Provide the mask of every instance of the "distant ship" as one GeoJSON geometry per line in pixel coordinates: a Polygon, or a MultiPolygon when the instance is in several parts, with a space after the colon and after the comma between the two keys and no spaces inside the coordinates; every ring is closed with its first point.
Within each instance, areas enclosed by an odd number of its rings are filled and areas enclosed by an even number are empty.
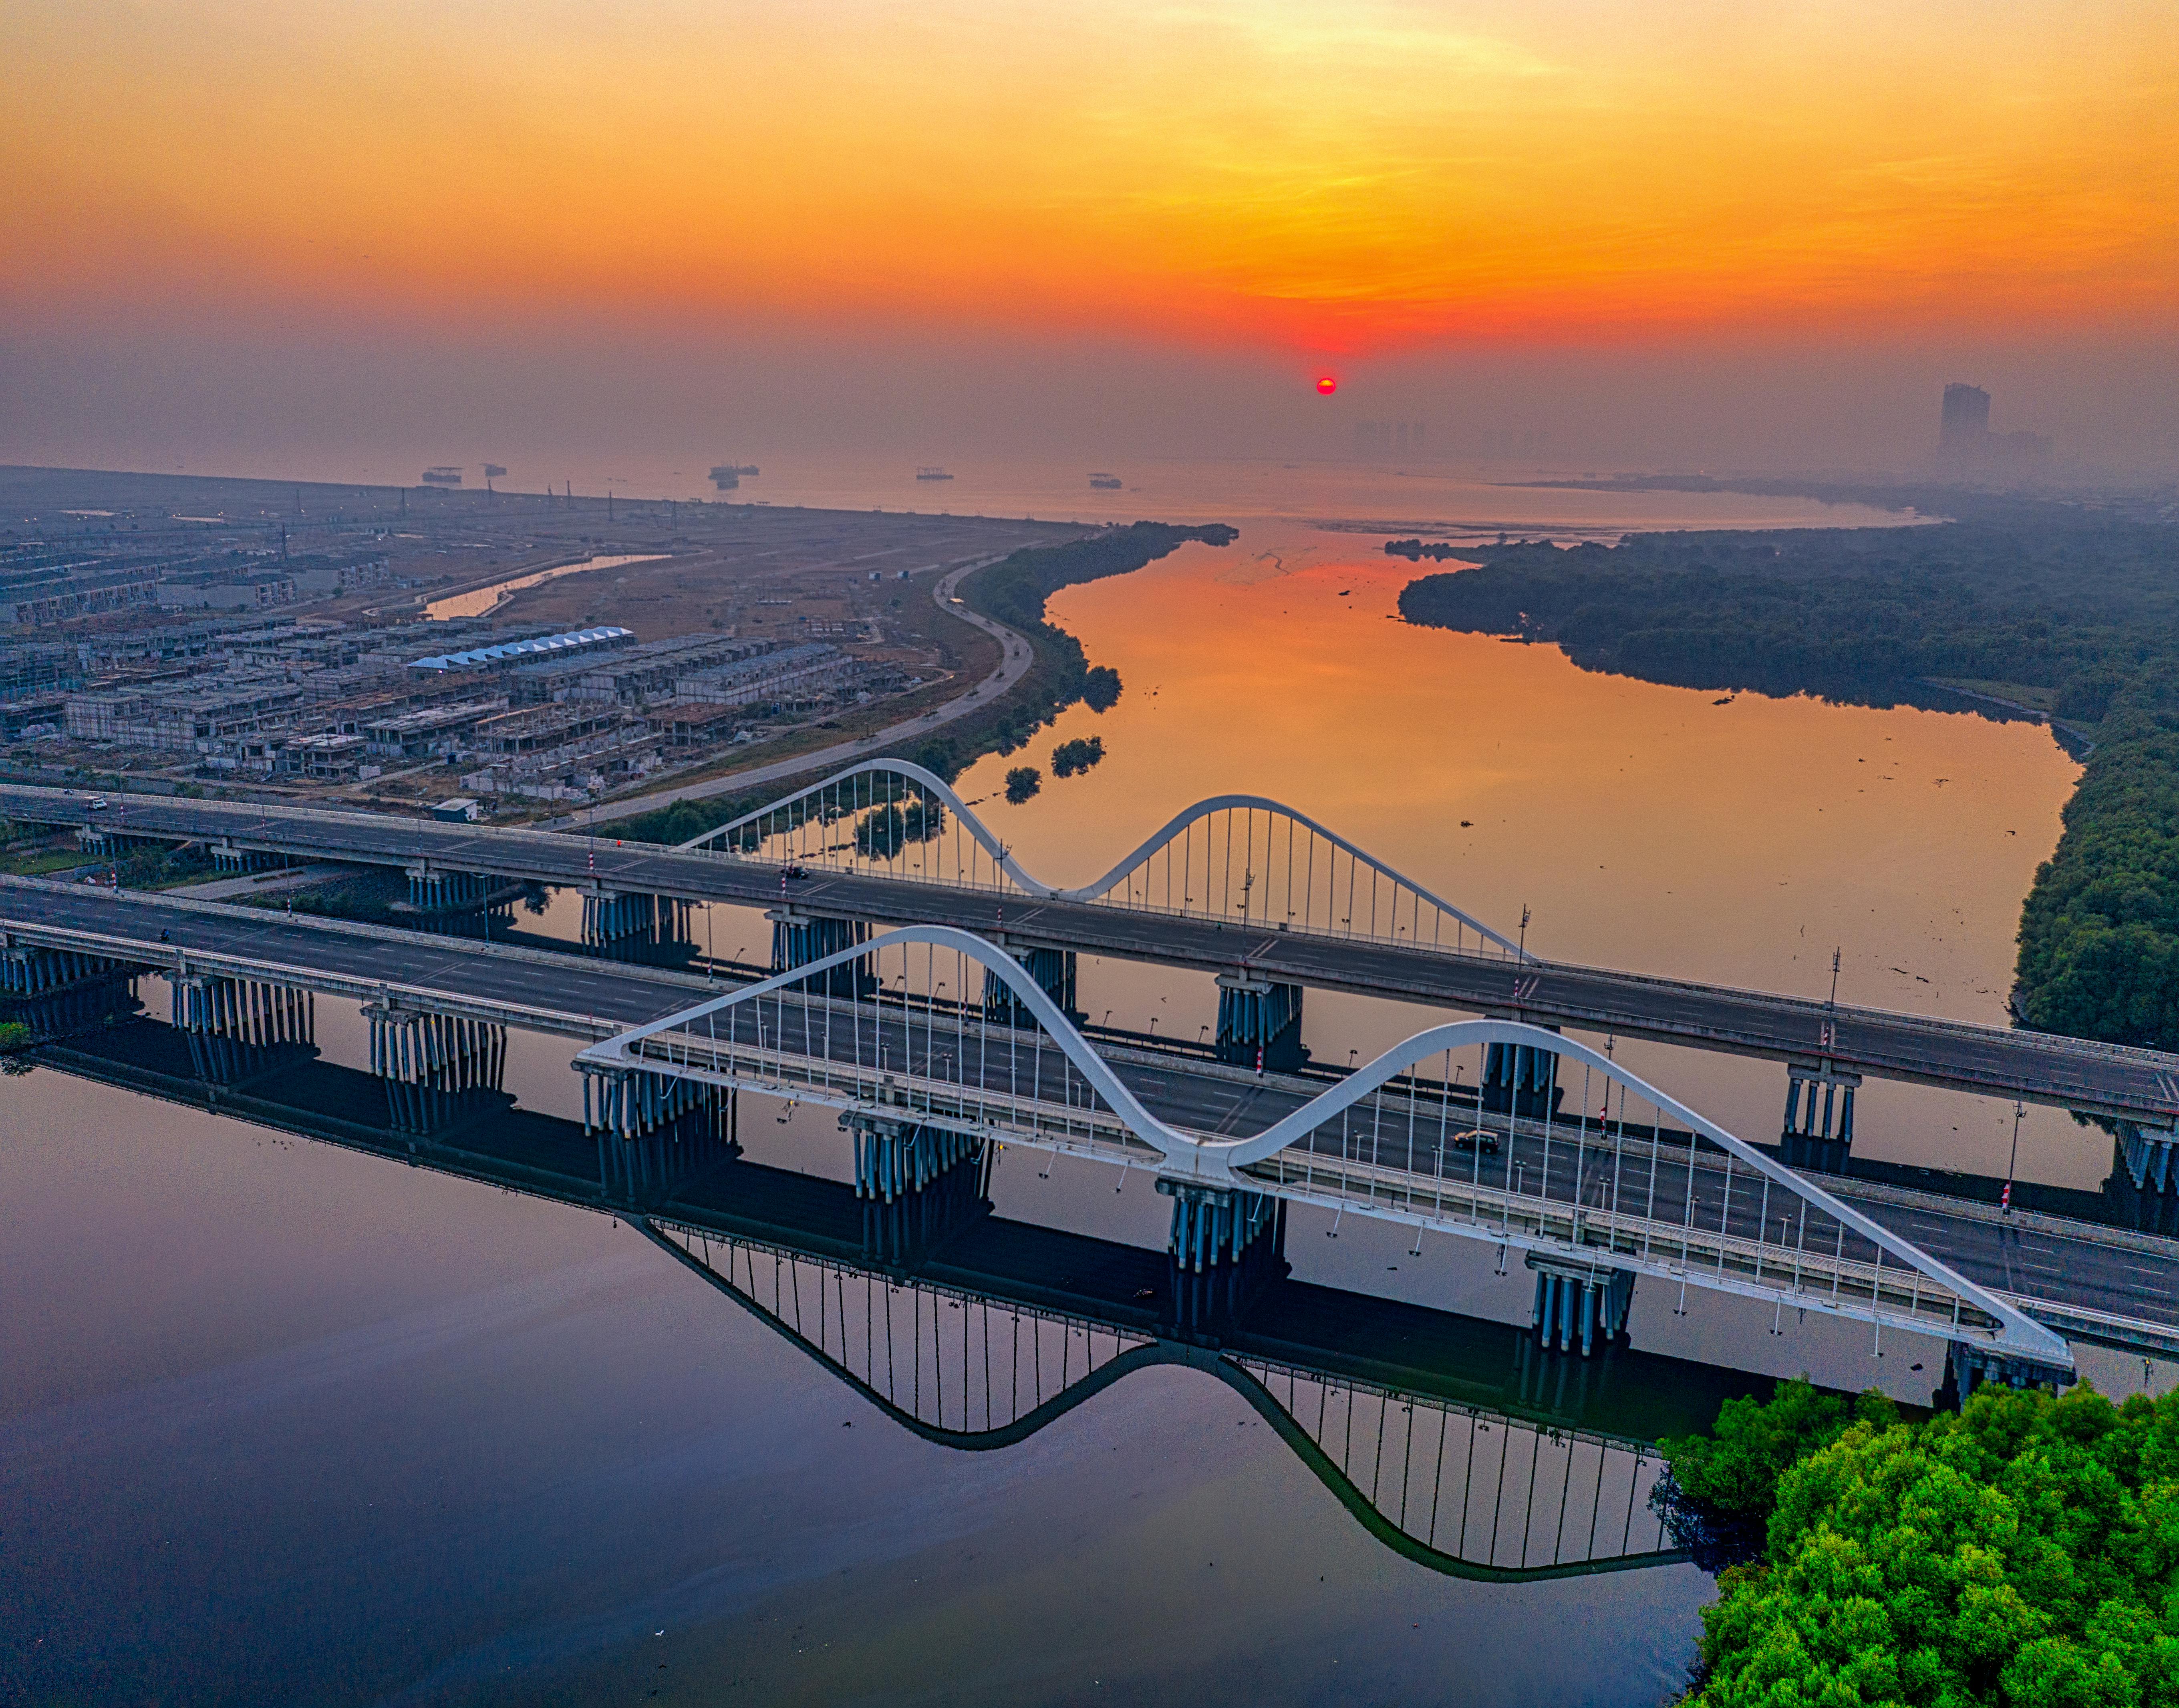
{"type": "Polygon", "coordinates": [[[1108,473],[1093,472],[1089,477],[1089,483],[1092,488],[1107,490],[1117,490],[1122,488],[1124,483],[1122,478],[1108,473]]]}
{"type": "Polygon", "coordinates": [[[742,477],[755,477],[761,472],[756,465],[720,464],[711,469],[709,475],[718,491],[736,490],[742,477]]]}
{"type": "Polygon", "coordinates": [[[953,475],[941,467],[934,466],[919,467],[915,478],[921,481],[948,481],[953,479],[953,475]]]}
{"type": "Polygon", "coordinates": [[[449,486],[459,486],[463,481],[463,469],[453,465],[439,465],[425,470],[420,479],[426,484],[449,486]]]}

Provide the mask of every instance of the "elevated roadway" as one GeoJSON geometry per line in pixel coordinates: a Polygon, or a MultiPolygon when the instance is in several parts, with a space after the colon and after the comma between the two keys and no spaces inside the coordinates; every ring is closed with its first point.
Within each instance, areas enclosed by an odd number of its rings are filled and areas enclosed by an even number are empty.
{"type": "Polygon", "coordinates": [[[727,854],[612,840],[349,812],[119,795],[98,810],[85,793],[0,786],[0,813],[21,820],[173,839],[201,839],[297,858],[481,872],[543,883],[758,908],[779,906],[879,925],[949,925],[1019,946],[1060,949],[1214,973],[1239,970],[1292,984],[1787,1063],[2103,1115],[2162,1133],[2179,1129],[2179,1056],[1564,963],[1507,959],[1318,932],[1284,931],[1114,903],[1052,899],[891,876],[817,873],[788,883],[777,867],[727,854]]]}
{"type": "MultiPolygon", "coordinates": [[[[349,923],[297,919],[260,909],[28,880],[0,880],[0,925],[11,945],[72,948],[166,971],[233,975],[591,1041],[687,1009],[708,987],[702,977],[548,952],[349,923]]],[[[1976,1284],[2001,1293],[2062,1333],[2142,1351],[2179,1353],[2179,1241],[2051,1216],[2003,1218],[1987,1206],[1822,1178],[1823,1186],[1976,1284]]],[[[1247,1133],[1264,1129],[1323,1091],[1321,1082],[1274,1074],[1265,1075],[1144,1050],[1101,1051],[1131,1090],[1162,1120],[1200,1134],[1247,1133]]],[[[886,1030],[894,1063],[911,1068],[928,1023],[870,1020],[886,1030]]],[[[1518,1161],[1533,1182],[1546,1171],[1536,1134],[1515,1136],[1507,1162],[1518,1161]]],[[[1424,1174],[1467,1171],[1475,1156],[1436,1158],[1425,1148],[1404,1165],[1424,1174]]],[[[875,1038],[835,1037],[826,1029],[824,1051],[875,1053],[875,1038]]],[[[1556,1167],[1568,1167],[1565,1130],[1558,1137],[1556,1167]]]]}

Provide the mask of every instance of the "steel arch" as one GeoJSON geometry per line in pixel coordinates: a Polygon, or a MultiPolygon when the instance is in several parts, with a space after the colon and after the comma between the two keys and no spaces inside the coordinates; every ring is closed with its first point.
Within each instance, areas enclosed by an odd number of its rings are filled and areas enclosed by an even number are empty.
{"type": "Polygon", "coordinates": [[[645,1041],[734,1008],[799,991],[832,969],[894,947],[919,944],[955,950],[1007,985],[1019,1003],[1132,1135],[1163,1160],[1161,1173],[1233,1189],[1261,1191],[1266,1183],[1241,1171],[1276,1156],[1419,1063],[1453,1048],[1496,1043],[1545,1051],[1582,1065],[1673,1118],[1762,1178],[1987,1315],[2001,1326],[2006,1348],[2070,1369],[2072,1356],[2063,1338],[1796,1173],[1589,1046],[1558,1033],[1514,1021],[1484,1019],[1451,1022],[1413,1035],[1271,1126],[1254,1135],[1236,1139],[1200,1137],[1173,1127],[1151,1112],[1076,1029],[1069,1018],[1013,955],[972,933],[947,926],[908,926],[617,1035],[579,1053],[577,1061],[635,1073],[688,1074],[692,1064],[644,1053],[645,1041]]]}
{"type": "Polygon", "coordinates": [[[1532,959],[1516,942],[1444,899],[1311,817],[1268,797],[1236,794],[1207,798],[1177,814],[1099,878],[1088,884],[1069,887],[1050,885],[1025,870],[1006,845],[947,783],[924,767],[898,759],[876,758],[862,762],[676,846],[678,851],[709,851],[716,842],[756,826],[799,803],[865,776],[886,775],[901,777],[952,810],[997,869],[1025,895],[1054,900],[1104,903],[1122,881],[1195,824],[1229,810],[1260,811],[1293,821],[1398,887],[1403,887],[1446,916],[1458,921],[1504,953],[1518,959],[1532,959]]]}

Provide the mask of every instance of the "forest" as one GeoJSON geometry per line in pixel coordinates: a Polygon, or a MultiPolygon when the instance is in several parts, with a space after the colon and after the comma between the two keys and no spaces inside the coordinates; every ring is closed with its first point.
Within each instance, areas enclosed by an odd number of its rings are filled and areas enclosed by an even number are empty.
{"type": "Polygon", "coordinates": [[[1911,1420],[1879,1394],[1850,1402],[1797,1381],[1781,1383],[1770,1401],[1729,1401],[1710,1434],[1664,1442],[1669,1470],[1656,1502],[1675,1535],[1719,1577],[1719,1600],[1703,1611],[1703,1633],[1686,1702],[1695,1705],[1906,1705],[1943,1708],[1993,1703],[2025,1708],[2166,1708],[2179,1701],[2179,1397],[2134,1397],[2116,1406],[2084,1384],[2063,1394],[1985,1386],[1959,1412],[1911,1420]]]}
{"type": "Polygon", "coordinates": [[[1402,590],[1401,612],[1415,623],[1557,643],[1581,667],[1699,689],[1803,694],[1864,705],[1977,703],[1938,695],[1956,687],[2044,711],[2078,737],[2088,756],[2054,857],[2039,868],[2020,921],[2015,1012],[2031,1027],[2127,1044],[2179,1049],[2179,530],[2056,503],[2013,501],[1969,508],[1962,519],[1909,527],[1640,535],[1612,546],[1527,542],[1465,552],[1480,567],[1423,576],[1402,590]]]}

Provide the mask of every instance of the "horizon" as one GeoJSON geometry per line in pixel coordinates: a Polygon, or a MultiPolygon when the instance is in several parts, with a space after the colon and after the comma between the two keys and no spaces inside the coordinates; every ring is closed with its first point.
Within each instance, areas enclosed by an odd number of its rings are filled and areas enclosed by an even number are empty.
{"type": "Polygon", "coordinates": [[[578,3],[534,11],[150,7],[101,19],[47,3],[19,12],[8,71],[11,225],[28,235],[0,266],[0,460],[52,466],[223,463],[274,475],[460,455],[525,464],[622,456],[1353,457],[1358,421],[1425,420],[1445,450],[1551,436],[1535,465],[1915,470],[1930,456],[1944,383],[1990,388],[1993,431],[2050,435],[2069,473],[2155,477],[2179,459],[2179,360],[2168,283],[2179,272],[2179,27],[2163,8],[2112,0],[2057,18],[1944,3],[1908,15],[1836,3],[1790,19],[1592,6],[1370,6],[1337,19],[1220,5],[1007,14],[964,0],[903,19],[873,7],[652,9],[638,25],[578,3]]]}

